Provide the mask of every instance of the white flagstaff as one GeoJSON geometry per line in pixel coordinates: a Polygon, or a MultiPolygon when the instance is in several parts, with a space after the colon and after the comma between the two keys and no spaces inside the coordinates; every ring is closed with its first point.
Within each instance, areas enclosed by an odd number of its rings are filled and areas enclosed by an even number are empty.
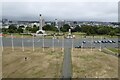
{"type": "Polygon", "coordinates": [[[43,40],[43,46],[42,44],[43,50],[44,53],[44,36],[43,34],[43,38],[42,42],[43,40]]]}
{"type": "Polygon", "coordinates": [[[34,34],[33,37],[33,52],[35,50],[34,45],[34,34]]]}
{"type": "Polygon", "coordinates": [[[83,43],[82,41],[81,50],[82,52],[82,48],[84,47],[83,44],[83,43]]]}
{"type": "Polygon", "coordinates": [[[1,47],[3,52],[3,38],[2,40],[3,36],[1,36],[1,47]]]}
{"type": "Polygon", "coordinates": [[[59,38],[58,40],[58,47],[59,45],[59,38]]]}
{"type": "Polygon", "coordinates": [[[91,53],[93,49],[93,37],[91,35],[91,53]]]}
{"type": "Polygon", "coordinates": [[[100,51],[102,51],[102,37],[101,35],[100,47],[100,51]]]}
{"type": "Polygon", "coordinates": [[[64,50],[64,37],[63,35],[62,44],[62,53],[64,50]]]}
{"type": "Polygon", "coordinates": [[[22,37],[22,51],[24,51],[24,46],[23,35],[22,35],[21,39],[22,37]]]}
{"type": "Polygon", "coordinates": [[[1,69],[0,67],[1,73],[0,71],[1,76],[0,74],[0,79],[2,80],[2,57],[3,47],[2,36],[1,37],[1,41],[0,39],[1,43],[1,46],[2,50],[0,51],[1,53],[0,52],[0,57],[1,63],[0,61],[1,69]]]}
{"type": "Polygon", "coordinates": [[[54,50],[54,37],[53,35],[52,41],[53,47],[53,52],[54,50]]]}
{"type": "Polygon", "coordinates": [[[11,34],[11,38],[12,46],[12,51],[14,51],[14,47],[13,38],[13,34],[11,34]]]}
{"type": "Polygon", "coordinates": [[[73,53],[73,48],[74,40],[72,37],[72,51],[73,53]]]}

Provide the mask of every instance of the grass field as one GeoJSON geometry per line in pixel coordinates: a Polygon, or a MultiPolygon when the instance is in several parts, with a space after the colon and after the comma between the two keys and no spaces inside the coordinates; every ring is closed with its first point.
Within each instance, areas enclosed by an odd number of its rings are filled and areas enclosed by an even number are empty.
{"type": "Polygon", "coordinates": [[[100,50],[94,49],[91,53],[91,50],[90,49],[86,49],[82,50],[82,53],[80,49],[74,49],[74,52],[72,52],[72,58],[73,74],[73,78],[86,78],[84,77],[91,78],[117,78],[118,76],[118,58],[114,56],[110,55],[104,53],[99,51],[100,50]]]}
{"type": "MultiPolygon", "coordinates": [[[[45,49],[44,53],[42,48],[35,48],[35,50],[33,53],[32,48],[25,48],[25,49],[24,53],[21,48],[15,48],[15,51],[12,51],[12,49],[8,47],[5,47],[3,53],[3,63],[2,65],[3,69],[3,73],[2,77],[5,78],[57,78],[61,77],[62,74],[63,60],[64,55],[61,49],[57,47],[53,53],[52,48],[45,48],[45,49]],[[25,58],[25,57],[27,57],[26,61],[25,58]]],[[[81,49],[74,49],[72,53],[71,52],[72,66],[72,77],[75,78],[86,78],[84,77],[91,78],[117,78],[118,76],[118,58],[114,56],[101,52],[97,49],[93,49],[93,51],[90,50],[92,49],[82,49],[82,52],[81,49]]]]}
{"type": "Polygon", "coordinates": [[[25,48],[25,49],[24,53],[21,49],[22,48],[15,48],[15,51],[12,51],[11,48],[5,47],[3,53],[3,77],[6,78],[57,78],[61,77],[61,72],[63,61],[63,54],[60,48],[56,48],[54,52],[53,52],[51,48],[46,48],[45,52],[42,51],[42,48],[36,48],[34,52],[33,53],[32,48],[25,48]],[[27,57],[26,61],[25,58],[25,57],[27,57]]]}

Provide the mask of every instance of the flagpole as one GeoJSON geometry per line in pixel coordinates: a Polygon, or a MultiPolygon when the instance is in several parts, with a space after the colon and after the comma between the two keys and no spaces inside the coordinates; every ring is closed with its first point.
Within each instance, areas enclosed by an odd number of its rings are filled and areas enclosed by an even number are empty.
{"type": "Polygon", "coordinates": [[[82,41],[81,50],[82,51],[83,46],[83,42],[82,41]]]}
{"type": "Polygon", "coordinates": [[[100,47],[100,51],[102,51],[102,37],[101,35],[100,47]]]}
{"type": "Polygon", "coordinates": [[[1,60],[0,65],[1,63],[1,75],[0,79],[2,80],[2,64],[3,56],[2,58],[3,48],[3,38],[2,40],[3,36],[3,33],[1,36],[1,44],[2,50],[0,54],[1,60]]]}
{"type": "Polygon", "coordinates": [[[73,41],[74,41],[72,37],[72,53],[73,51],[73,41]]]}
{"type": "Polygon", "coordinates": [[[58,48],[59,46],[59,37],[58,39],[58,48]]]}
{"type": "Polygon", "coordinates": [[[62,44],[62,53],[64,50],[64,37],[63,35],[62,44]]]}
{"type": "Polygon", "coordinates": [[[43,53],[44,51],[44,34],[43,37],[43,47],[42,45],[43,49],[43,53]]]}
{"type": "Polygon", "coordinates": [[[33,37],[33,52],[35,50],[34,47],[34,34],[33,37]]]}
{"type": "Polygon", "coordinates": [[[91,53],[93,49],[92,50],[93,44],[92,46],[93,42],[93,37],[91,35],[91,53]]]}
{"type": "Polygon", "coordinates": [[[12,51],[14,51],[14,47],[13,38],[13,34],[11,34],[11,38],[12,46],[12,51]]]}
{"type": "Polygon", "coordinates": [[[23,38],[23,34],[22,36],[22,51],[24,51],[24,45],[23,38]]]}
{"type": "Polygon", "coordinates": [[[52,40],[53,48],[53,52],[54,50],[54,35],[52,40]]]}
{"type": "Polygon", "coordinates": [[[3,36],[1,36],[1,46],[3,52],[3,36]]]}

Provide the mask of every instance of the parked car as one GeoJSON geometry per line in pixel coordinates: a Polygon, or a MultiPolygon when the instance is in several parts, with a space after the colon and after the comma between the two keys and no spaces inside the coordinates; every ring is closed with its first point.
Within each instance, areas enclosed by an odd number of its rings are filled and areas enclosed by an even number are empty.
{"type": "Polygon", "coordinates": [[[100,42],[105,43],[103,40],[100,42]]]}
{"type": "Polygon", "coordinates": [[[98,43],[98,41],[94,41],[94,43],[98,43]]]}
{"type": "Polygon", "coordinates": [[[120,40],[118,40],[118,43],[120,43],[120,40]]]}
{"type": "Polygon", "coordinates": [[[108,43],[112,43],[112,40],[108,40],[108,43]]]}
{"type": "Polygon", "coordinates": [[[108,43],[108,41],[104,40],[100,41],[103,43],[108,43]]]}
{"type": "Polygon", "coordinates": [[[112,42],[112,43],[116,43],[113,39],[112,42]]]}
{"type": "Polygon", "coordinates": [[[74,48],[81,48],[81,46],[77,46],[74,48]]]}
{"type": "Polygon", "coordinates": [[[97,43],[101,43],[100,39],[99,41],[98,39],[97,43]]]}
{"type": "Polygon", "coordinates": [[[83,43],[86,43],[86,41],[83,41],[83,43]]]}

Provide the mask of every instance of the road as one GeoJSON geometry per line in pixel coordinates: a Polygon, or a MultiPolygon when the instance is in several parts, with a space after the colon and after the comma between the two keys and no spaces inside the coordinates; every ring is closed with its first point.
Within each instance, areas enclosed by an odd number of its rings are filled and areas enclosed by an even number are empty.
{"type": "Polygon", "coordinates": [[[63,67],[62,76],[63,80],[65,79],[66,80],[67,77],[67,80],[71,79],[72,75],[72,69],[71,56],[71,49],[69,48],[65,48],[64,51],[64,56],[63,67]]]}
{"type": "MultiPolygon", "coordinates": [[[[97,48],[101,47],[100,46],[100,43],[93,43],[91,46],[91,41],[92,41],[89,37],[89,39],[85,38],[87,39],[84,38],[80,38],[82,39],[74,39],[73,43],[73,47],[77,46],[82,45],[82,42],[85,41],[87,42],[84,44],[83,43],[83,47],[92,47],[90,46],[97,48]]],[[[54,46],[56,47],[63,47],[63,46],[62,46],[63,42],[67,44],[64,44],[64,46],[66,48],[72,48],[72,39],[64,39],[64,41],[62,39],[54,39],[54,46]]],[[[103,47],[107,47],[110,48],[108,47],[113,48],[118,47],[118,40],[116,37],[115,39],[111,39],[111,40],[115,40],[117,42],[115,43],[105,43],[103,44],[102,42],[102,49],[103,47]]],[[[25,48],[26,47],[31,47],[33,45],[33,41],[32,38],[24,38],[23,40],[25,48]]],[[[22,39],[20,38],[14,38],[13,41],[14,44],[13,45],[16,47],[21,47],[22,45],[22,39]]],[[[7,47],[12,45],[12,44],[11,38],[2,38],[4,48],[6,45],[7,47]]],[[[43,41],[43,39],[36,38],[35,37],[34,42],[35,47],[42,47],[43,41]]],[[[52,39],[44,39],[44,46],[47,47],[52,47],[53,46],[53,42],[52,39]]],[[[94,39],[93,41],[98,40],[100,39],[94,39]]]]}

